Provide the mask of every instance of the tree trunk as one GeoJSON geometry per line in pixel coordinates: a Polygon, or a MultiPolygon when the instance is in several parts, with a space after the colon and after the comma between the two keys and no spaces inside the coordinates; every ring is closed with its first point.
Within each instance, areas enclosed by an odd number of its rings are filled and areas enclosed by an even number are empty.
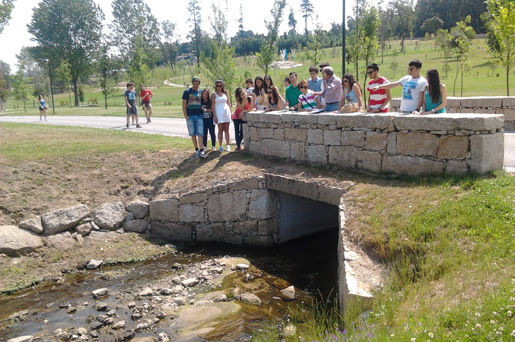
{"type": "Polygon", "coordinates": [[[506,82],[507,96],[511,96],[509,94],[509,69],[507,66],[506,71],[506,82]]]}
{"type": "Polygon", "coordinates": [[[74,105],[75,107],[79,107],[80,103],[79,105],[78,85],[78,81],[77,79],[73,79],[72,81],[73,85],[74,99],[74,105]]]}

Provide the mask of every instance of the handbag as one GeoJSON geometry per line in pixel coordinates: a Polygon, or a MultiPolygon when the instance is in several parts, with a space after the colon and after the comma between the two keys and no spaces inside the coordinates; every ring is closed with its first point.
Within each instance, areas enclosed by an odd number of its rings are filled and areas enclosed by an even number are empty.
{"type": "Polygon", "coordinates": [[[359,110],[359,106],[358,103],[349,103],[351,102],[347,103],[340,109],[340,113],[349,113],[356,112],[359,110]]]}

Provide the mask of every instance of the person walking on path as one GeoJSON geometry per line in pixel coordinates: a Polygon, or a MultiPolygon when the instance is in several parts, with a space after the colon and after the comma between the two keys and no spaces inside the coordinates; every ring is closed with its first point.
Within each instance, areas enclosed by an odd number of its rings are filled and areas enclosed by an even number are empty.
{"type": "Polygon", "coordinates": [[[203,149],[203,135],[204,131],[203,122],[203,112],[201,106],[201,95],[202,91],[199,88],[201,82],[200,78],[196,76],[192,78],[192,87],[184,91],[182,98],[182,106],[183,114],[186,120],[189,135],[191,138],[195,151],[195,158],[205,158],[205,153],[203,149]]]}
{"type": "Polygon", "coordinates": [[[221,80],[217,80],[215,84],[216,91],[211,95],[211,101],[214,105],[214,122],[218,124],[218,129],[219,151],[223,153],[223,138],[225,134],[226,146],[226,151],[231,151],[230,145],[230,136],[229,129],[231,118],[231,105],[229,97],[224,87],[224,82],[221,80]]]}
{"type": "Polygon", "coordinates": [[[151,122],[151,116],[153,113],[152,106],[150,102],[151,96],[152,98],[154,94],[149,90],[142,84],[140,87],[140,96],[142,103],[142,108],[145,114],[146,120],[147,120],[147,124],[151,122]]]}
{"type": "Polygon", "coordinates": [[[46,112],[48,108],[48,107],[44,99],[43,95],[39,95],[38,97],[39,103],[40,121],[42,121],[42,118],[44,115],[45,121],[47,121],[47,117],[46,112]]]}
{"type": "Polygon", "coordinates": [[[126,106],[127,107],[126,114],[127,118],[126,123],[126,127],[129,128],[129,125],[131,116],[132,116],[132,120],[136,122],[136,127],[138,128],[142,128],[139,124],[138,113],[138,109],[136,103],[136,94],[135,87],[133,82],[129,82],[128,84],[127,82],[127,89],[124,94],[126,106]]]}

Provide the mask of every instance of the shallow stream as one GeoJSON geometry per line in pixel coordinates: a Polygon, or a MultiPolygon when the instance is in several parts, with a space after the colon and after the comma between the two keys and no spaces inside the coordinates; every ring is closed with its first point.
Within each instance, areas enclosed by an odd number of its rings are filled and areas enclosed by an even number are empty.
{"type": "MultiPolygon", "coordinates": [[[[228,289],[239,286],[244,283],[247,288],[260,288],[256,292],[261,300],[261,305],[241,304],[241,309],[227,316],[213,328],[202,333],[202,329],[195,330],[199,332],[170,339],[174,341],[251,341],[252,333],[276,319],[283,318],[292,304],[310,303],[321,296],[325,299],[334,295],[337,282],[337,229],[331,229],[321,233],[292,241],[282,245],[266,249],[243,246],[238,247],[212,244],[201,246],[188,246],[181,248],[178,253],[136,264],[104,267],[100,270],[65,275],[65,279],[62,283],[50,282],[42,283],[33,288],[10,295],[0,296],[0,342],[16,337],[28,335],[38,336],[40,341],[58,341],[53,332],[57,329],[65,330],[73,327],[87,326],[86,322],[99,313],[94,307],[95,301],[91,295],[92,291],[101,288],[109,288],[111,293],[118,293],[117,298],[108,298],[106,302],[114,302],[125,296],[129,296],[131,289],[141,288],[177,273],[172,265],[189,265],[224,256],[245,258],[250,262],[251,268],[248,272],[234,272],[223,280],[223,288],[228,289]],[[292,302],[285,301],[278,296],[279,290],[294,284],[297,298],[292,302]]],[[[155,337],[158,331],[165,331],[170,335],[170,331],[188,330],[187,326],[176,326],[181,324],[179,320],[161,320],[156,326],[137,333],[136,338],[155,337]]],[[[125,307],[118,306],[118,315],[126,318],[128,329],[134,329],[136,323],[131,320],[131,312],[125,307]]],[[[115,341],[112,335],[103,335],[101,329],[97,338],[88,340],[107,341],[115,341]]]]}

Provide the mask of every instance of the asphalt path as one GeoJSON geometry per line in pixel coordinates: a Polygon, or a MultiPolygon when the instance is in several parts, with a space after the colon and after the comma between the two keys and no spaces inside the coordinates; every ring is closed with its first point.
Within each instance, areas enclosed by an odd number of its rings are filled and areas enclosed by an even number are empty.
{"type": "MultiPolygon", "coordinates": [[[[41,124],[61,125],[98,128],[106,129],[123,130],[153,134],[159,134],[168,136],[185,137],[189,137],[186,125],[185,119],[167,118],[152,118],[152,123],[146,124],[144,116],[140,117],[142,129],[132,125],[126,128],[126,120],[125,116],[116,117],[114,116],[53,116],[49,115],[46,121],[40,121],[38,116],[0,116],[0,122],[11,122],[41,124]]],[[[505,135],[504,166],[507,171],[515,172],[515,125],[505,125],[505,135]]],[[[233,129],[231,126],[230,131],[233,137],[233,129]]]]}

